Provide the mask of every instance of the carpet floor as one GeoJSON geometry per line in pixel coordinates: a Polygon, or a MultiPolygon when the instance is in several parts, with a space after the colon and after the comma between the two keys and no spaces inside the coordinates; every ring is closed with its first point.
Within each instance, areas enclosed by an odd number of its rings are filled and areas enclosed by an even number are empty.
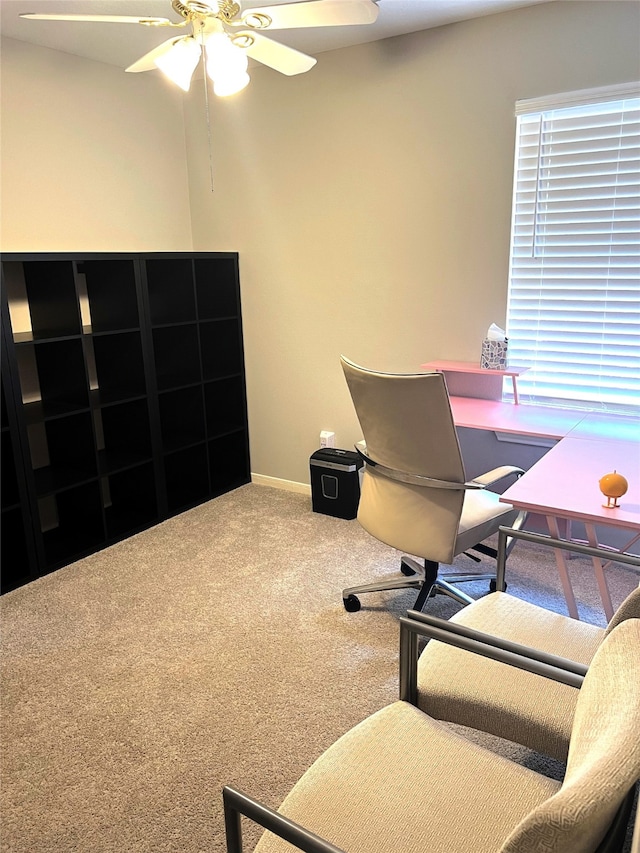
{"type": "MultiPolygon", "coordinates": [[[[251,483],[1,597],[2,737],[0,849],[6,853],[166,853],[221,853],[225,850],[221,800],[222,785],[229,783],[275,807],[316,757],[350,727],[397,697],[398,618],[414,603],[415,591],[373,593],[362,597],[362,611],[347,614],[342,605],[341,589],[398,570],[400,554],[373,539],[356,523],[311,512],[309,497],[251,483]]],[[[552,553],[520,542],[510,557],[507,573],[510,593],[566,614],[552,553]]],[[[572,559],[572,577],[582,620],[606,624],[589,560],[572,559]]],[[[614,607],[638,584],[637,574],[616,565],[608,573],[614,607]]],[[[559,770],[550,762],[511,744],[495,743],[495,748],[552,775],[559,770]]],[[[449,617],[459,606],[438,595],[425,608],[439,616],[449,617]]],[[[487,593],[487,581],[464,585],[473,597],[487,593]]],[[[455,567],[472,572],[475,565],[462,555],[455,567]]],[[[246,836],[248,850],[258,834],[248,826],[246,836]]]]}

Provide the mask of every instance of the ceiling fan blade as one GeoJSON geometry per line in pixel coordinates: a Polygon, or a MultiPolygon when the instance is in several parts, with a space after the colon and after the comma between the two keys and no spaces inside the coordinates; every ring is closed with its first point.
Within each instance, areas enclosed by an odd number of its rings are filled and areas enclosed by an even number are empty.
{"type": "Polygon", "coordinates": [[[316,64],[317,60],[295,49],[270,39],[256,32],[243,31],[233,37],[233,42],[243,48],[249,57],[287,76],[291,76],[306,72],[316,64]]]}
{"type": "Polygon", "coordinates": [[[174,37],[165,41],[155,48],[143,56],[124,70],[127,72],[142,72],[156,69],[155,60],[172,49],[174,45],[184,37],[174,37]]]}
{"type": "Polygon", "coordinates": [[[18,17],[34,20],[63,21],[86,22],[136,23],[151,26],[171,26],[176,24],[166,18],[105,15],[56,14],[36,13],[25,13],[18,17]]]}
{"type": "Polygon", "coordinates": [[[371,0],[309,0],[311,1],[253,8],[242,15],[241,21],[245,26],[258,29],[262,28],[277,29],[368,24],[376,21],[378,14],[378,6],[371,0]],[[260,16],[267,16],[271,21],[266,24],[260,21],[260,16]]]}

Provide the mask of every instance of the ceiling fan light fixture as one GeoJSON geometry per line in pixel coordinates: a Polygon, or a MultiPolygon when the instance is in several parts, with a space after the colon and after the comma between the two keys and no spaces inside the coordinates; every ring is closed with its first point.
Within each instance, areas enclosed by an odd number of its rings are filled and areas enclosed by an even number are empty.
{"type": "Polygon", "coordinates": [[[195,38],[188,36],[176,41],[171,49],[154,60],[156,66],[173,82],[185,91],[189,90],[192,77],[201,55],[199,46],[195,38]]]}
{"type": "Polygon", "coordinates": [[[220,97],[227,97],[239,92],[247,86],[250,81],[250,75],[246,72],[242,72],[244,73],[225,76],[216,78],[213,82],[213,86],[214,94],[220,97]]]}
{"type": "Polygon", "coordinates": [[[214,81],[226,77],[239,77],[247,72],[248,64],[248,56],[242,48],[235,45],[225,33],[213,33],[206,39],[206,63],[208,76],[214,81]]]}
{"type": "Polygon", "coordinates": [[[251,79],[247,72],[248,64],[248,57],[246,51],[234,44],[230,37],[224,32],[215,32],[208,36],[205,43],[206,57],[206,68],[207,74],[213,82],[213,89],[216,96],[226,97],[234,94],[245,88],[251,79]]]}

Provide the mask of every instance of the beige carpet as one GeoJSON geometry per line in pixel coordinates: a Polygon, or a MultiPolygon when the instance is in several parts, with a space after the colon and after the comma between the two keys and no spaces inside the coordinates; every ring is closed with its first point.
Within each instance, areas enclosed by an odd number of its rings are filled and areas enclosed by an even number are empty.
{"type": "MultiPolygon", "coordinates": [[[[416,599],[413,591],[362,596],[363,610],[351,615],[342,609],[341,588],[397,570],[400,555],[371,538],[356,524],[311,512],[310,498],[261,486],[248,485],[2,597],[2,812],[0,848],[4,853],[99,853],[103,851],[172,851],[219,853],[224,850],[220,788],[228,782],[275,806],[314,759],[345,730],[397,696],[397,619],[416,599]]],[[[566,613],[550,552],[521,544],[513,551],[508,570],[509,591],[566,613]]],[[[582,618],[605,624],[589,561],[576,559],[571,565],[582,618]]],[[[614,606],[639,582],[632,572],[616,566],[609,571],[614,606]]],[[[440,595],[427,604],[429,611],[448,617],[458,606],[440,595]]],[[[539,758],[515,747],[513,756],[536,767],[539,758]]],[[[485,582],[464,587],[474,596],[486,593],[485,582]]],[[[457,564],[465,570],[474,565],[463,556],[457,564]]]]}

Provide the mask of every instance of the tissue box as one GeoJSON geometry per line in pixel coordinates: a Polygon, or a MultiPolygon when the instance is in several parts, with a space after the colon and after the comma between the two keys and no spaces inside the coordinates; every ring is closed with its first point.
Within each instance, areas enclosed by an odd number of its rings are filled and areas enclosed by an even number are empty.
{"type": "Polygon", "coordinates": [[[485,338],[482,343],[481,360],[481,367],[485,369],[504,370],[507,366],[507,352],[508,340],[498,341],[490,340],[485,338]]]}

